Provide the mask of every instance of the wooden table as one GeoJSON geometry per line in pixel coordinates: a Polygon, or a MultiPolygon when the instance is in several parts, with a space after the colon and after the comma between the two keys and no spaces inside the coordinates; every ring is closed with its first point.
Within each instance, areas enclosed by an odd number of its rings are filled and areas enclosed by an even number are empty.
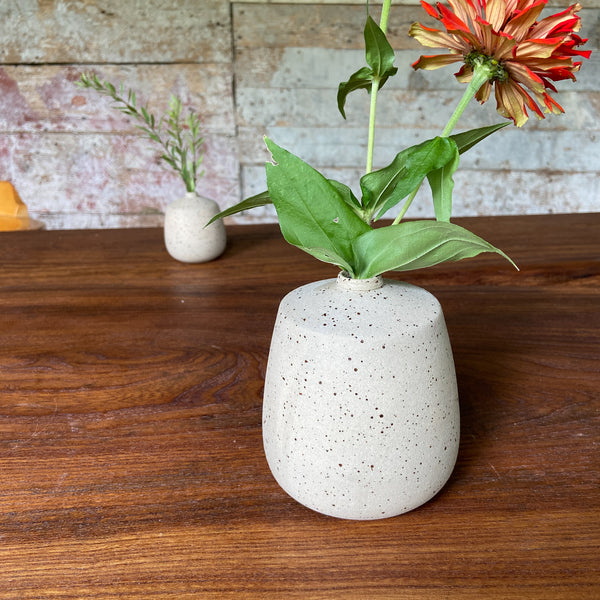
{"type": "Polygon", "coordinates": [[[276,226],[229,227],[229,248],[221,258],[206,265],[180,265],[166,254],[159,229],[11,232],[0,237],[0,599],[174,598],[329,599],[600,599],[600,287],[600,214],[588,215],[507,217],[456,220],[505,250],[521,267],[520,273],[492,254],[401,276],[432,291],[442,302],[455,354],[462,414],[461,448],[455,472],[442,493],[420,509],[393,519],[365,522],[342,521],[311,512],[288,497],[273,480],[263,455],[261,437],[261,394],[271,332],[280,298],[295,286],[336,275],[336,270],[285,244],[276,226]]]}

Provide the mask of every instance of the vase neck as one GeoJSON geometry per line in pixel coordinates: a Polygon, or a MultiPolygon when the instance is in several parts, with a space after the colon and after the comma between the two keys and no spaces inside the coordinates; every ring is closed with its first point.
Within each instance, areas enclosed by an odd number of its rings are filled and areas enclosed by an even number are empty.
{"type": "Polygon", "coordinates": [[[366,279],[356,279],[349,277],[345,271],[343,271],[338,274],[337,281],[337,285],[342,289],[354,291],[371,291],[379,288],[383,286],[383,279],[381,276],[377,276],[366,279]]]}

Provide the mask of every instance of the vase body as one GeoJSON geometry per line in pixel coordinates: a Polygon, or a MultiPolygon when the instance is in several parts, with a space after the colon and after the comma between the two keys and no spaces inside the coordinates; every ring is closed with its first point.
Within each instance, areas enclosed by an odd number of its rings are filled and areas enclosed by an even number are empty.
{"type": "Polygon", "coordinates": [[[313,510],[335,517],[364,520],[391,517],[411,510],[430,500],[446,483],[456,463],[459,441],[459,405],[453,358],[442,310],[438,300],[425,290],[409,284],[377,278],[355,281],[340,274],[340,278],[305,285],[289,293],[281,302],[274,329],[265,381],[263,409],[263,443],[268,464],[277,482],[290,496],[313,510]]]}
{"type": "Polygon", "coordinates": [[[210,261],[221,255],[226,245],[226,234],[223,222],[219,220],[206,227],[207,222],[219,212],[219,205],[212,200],[199,196],[194,192],[188,192],[185,196],[169,204],[165,210],[164,233],[165,246],[170,255],[177,260],[188,263],[196,263],[210,261]]]}

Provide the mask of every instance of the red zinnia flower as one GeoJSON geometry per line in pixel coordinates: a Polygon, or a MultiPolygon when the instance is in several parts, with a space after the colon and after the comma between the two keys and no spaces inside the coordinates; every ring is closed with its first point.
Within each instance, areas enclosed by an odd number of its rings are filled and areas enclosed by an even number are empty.
{"type": "Polygon", "coordinates": [[[482,103],[488,100],[493,83],[499,113],[506,118],[511,118],[517,126],[522,126],[528,119],[527,107],[540,118],[545,118],[539,106],[545,106],[545,111],[557,114],[565,112],[546,90],[557,91],[552,82],[569,78],[575,80],[574,73],[579,70],[582,62],[573,62],[573,56],[589,57],[591,52],[576,49],[587,41],[575,34],[581,27],[581,18],[575,14],[582,8],[578,3],[561,12],[537,21],[548,0],[448,0],[451,9],[438,2],[435,8],[422,0],[422,5],[428,14],[441,22],[447,32],[414,23],[408,33],[426,47],[449,48],[450,54],[423,56],[412,65],[416,69],[434,69],[459,61],[465,63],[456,75],[460,82],[469,82],[477,65],[486,64],[491,72],[490,78],[481,87],[475,97],[482,103]]]}

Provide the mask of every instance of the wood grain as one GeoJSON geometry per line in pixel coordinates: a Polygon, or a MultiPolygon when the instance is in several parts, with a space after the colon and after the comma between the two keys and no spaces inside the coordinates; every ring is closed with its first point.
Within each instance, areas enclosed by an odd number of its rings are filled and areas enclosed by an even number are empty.
{"type": "Polygon", "coordinates": [[[230,226],[228,249],[220,259],[204,265],[183,265],[168,258],[159,229],[17,232],[0,235],[0,527],[0,599],[103,598],[384,599],[588,599],[600,597],[599,457],[600,437],[599,215],[585,215],[478,218],[456,220],[507,251],[522,269],[518,273],[492,255],[407,274],[403,278],[431,290],[442,302],[455,354],[461,400],[462,432],[458,464],[450,482],[436,498],[416,511],[385,521],[353,522],[324,517],[293,502],[274,482],[263,456],[260,427],[262,386],[271,331],[279,301],[287,291],[312,280],[335,276],[335,270],[284,244],[276,226],[230,226]]]}

